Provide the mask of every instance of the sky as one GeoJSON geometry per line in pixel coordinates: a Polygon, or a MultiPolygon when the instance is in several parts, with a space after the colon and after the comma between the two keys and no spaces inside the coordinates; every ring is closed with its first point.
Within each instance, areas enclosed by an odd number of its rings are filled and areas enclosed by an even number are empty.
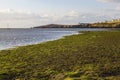
{"type": "Polygon", "coordinates": [[[49,24],[70,24],[87,23],[101,22],[103,21],[115,19],[119,19],[120,17],[120,0],[0,0],[0,28],[27,28],[31,27],[44,25],[49,24]]]}

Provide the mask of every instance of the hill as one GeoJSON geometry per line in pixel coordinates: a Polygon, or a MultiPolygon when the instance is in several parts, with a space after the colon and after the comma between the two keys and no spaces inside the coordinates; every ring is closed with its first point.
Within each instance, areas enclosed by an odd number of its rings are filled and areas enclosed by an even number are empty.
{"type": "Polygon", "coordinates": [[[89,24],[87,23],[81,23],[83,24],[73,25],[66,25],[56,24],[52,24],[40,26],[34,27],[35,28],[82,28],[89,27],[89,24]]]}
{"type": "Polygon", "coordinates": [[[105,28],[120,28],[120,20],[118,19],[114,19],[116,20],[107,21],[98,23],[94,23],[90,25],[91,27],[100,28],[98,27],[102,28],[100,27],[105,28]]]}
{"type": "Polygon", "coordinates": [[[120,28],[120,20],[119,19],[115,19],[115,20],[108,21],[95,23],[81,23],[74,25],[68,25],[56,24],[52,24],[40,26],[34,27],[35,28],[120,28]]]}

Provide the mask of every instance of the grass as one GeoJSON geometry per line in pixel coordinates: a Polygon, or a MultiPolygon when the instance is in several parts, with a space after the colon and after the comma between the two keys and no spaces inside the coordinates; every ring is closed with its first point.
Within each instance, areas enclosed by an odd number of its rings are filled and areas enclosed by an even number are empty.
{"type": "Polygon", "coordinates": [[[106,28],[119,28],[120,26],[120,22],[104,22],[102,23],[97,23],[91,24],[92,27],[96,27],[101,28],[101,27],[106,28]]]}
{"type": "Polygon", "coordinates": [[[84,32],[84,34],[80,34],[71,36],[68,36],[64,38],[59,40],[51,41],[44,43],[35,45],[31,45],[17,48],[12,50],[6,50],[0,51],[0,80],[120,80],[120,31],[100,31],[98,32],[84,32]]]}

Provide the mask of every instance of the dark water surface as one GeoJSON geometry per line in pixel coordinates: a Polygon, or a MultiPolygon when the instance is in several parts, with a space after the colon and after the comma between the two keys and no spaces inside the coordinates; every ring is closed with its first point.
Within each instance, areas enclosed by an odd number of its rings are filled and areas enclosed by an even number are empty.
{"type": "Polygon", "coordinates": [[[107,29],[99,29],[91,28],[93,29],[87,28],[34,28],[32,29],[0,29],[0,50],[12,48],[18,46],[22,46],[26,45],[35,44],[48,41],[58,39],[64,36],[75,34],[77,34],[79,30],[80,31],[102,31],[107,29]]]}

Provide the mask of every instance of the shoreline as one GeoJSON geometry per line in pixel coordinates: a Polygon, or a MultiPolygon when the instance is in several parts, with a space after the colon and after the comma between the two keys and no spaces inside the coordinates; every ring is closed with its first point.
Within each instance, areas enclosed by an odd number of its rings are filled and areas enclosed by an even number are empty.
{"type": "Polygon", "coordinates": [[[52,39],[40,42],[34,43],[23,45],[18,46],[14,46],[10,48],[2,49],[0,49],[0,51],[7,50],[12,50],[16,49],[20,47],[30,46],[33,45],[42,44],[47,42],[54,41],[61,39],[62,39],[67,36],[77,35],[78,34],[83,34],[78,31],[74,31],[74,33],[68,34],[55,39],[52,39]]]}
{"type": "MultiPolygon", "coordinates": [[[[88,29],[88,30],[83,30],[83,31],[73,31],[74,33],[71,33],[71,34],[66,34],[66,35],[61,36],[59,38],[56,38],[56,39],[50,39],[51,40],[41,41],[41,42],[37,42],[37,43],[30,43],[31,44],[19,45],[19,46],[14,46],[10,48],[6,48],[6,49],[0,49],[1,52],[2,50],[12,50],[20,47],[29,46],[29,45],[37,45],[37,44],[42,44],[42,43],[45,43],[50,41],[55,41],[55,40],[58,40],[63,38],[67,36],[72,36],[72,35],[83,34],[84,32],[90,31],[91,32],[91,31],[94,31],[93,29],[95,29],[95,31],[109,31],[109,29],[105,29],[105,28],[103,28],[96,30],[96,28],[84,28],[84,29],[88,29]]],[[[110,30],[114,30],[114,29],[110,29],[110,30]]],[[[35,28],[34,28],[35,29],[35,28]]],[[[52,29],[52,28],[51,29],[52,29]]],[[[83,28],[82,28],[83,29],[83,28]]]]}
{"type": "Polygon", "coordinates": [[[99,79],[103,80],[107,79],[108,80],[115,80],[120,79],[119,75],[120,63],[119,65],[120,57],[119,59],[120,53],[119,55],[120,49],[120,38],[117,36],[120,36],[120,31],[94,31],[92,32],[88,31],[83,34],[81,34],[68,36],[64,36],[63,39],[53,40],[55,41],[49,41],[42,44],[31,45],[19,47],[19,48],[11,50],[6,50],[0,51],[0,61],[1,59],[0,66],[0,78],[1,80],[16,79],[24,79],[28,80],[32,79],[45,80],[62,80],[60,79],[65,80],[69,79],[74,80],[74,79],[85,80],[83,79],[90,80],[88,79],[95,80],[99,80],[99,79]]]}

